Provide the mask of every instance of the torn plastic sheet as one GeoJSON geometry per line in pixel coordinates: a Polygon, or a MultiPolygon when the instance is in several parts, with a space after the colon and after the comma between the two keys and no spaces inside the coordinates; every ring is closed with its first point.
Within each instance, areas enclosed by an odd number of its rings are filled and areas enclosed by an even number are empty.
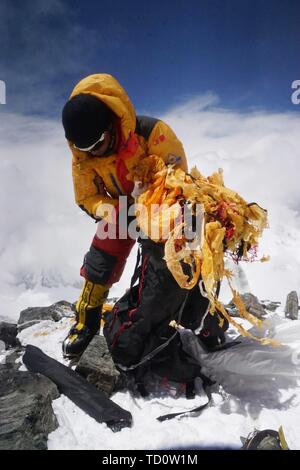
{"type": "MultiPolygon", "coordinates": [[[[278,395],[279,388],[286,388],[297,386],[297,382],[300,378],[300,321],[291,321],[283,319],[276,315],[268,320],[269,336],[281,342],[281,346],[262,345],[242,336],[236,338],[240,343],[231,348],[213,352],[206,352],[201,346],[196,336],[190,329],[179,330],[184,351],[198,361],[204,373],[218,382],[228,393],[244,396],[249,393],[253,397],[262,390],[266,396],[266,390],[269,397],[271,393],[278,395]]],[[[251,333],[258,335],[262,333],[251,327],[251,333]]]]}

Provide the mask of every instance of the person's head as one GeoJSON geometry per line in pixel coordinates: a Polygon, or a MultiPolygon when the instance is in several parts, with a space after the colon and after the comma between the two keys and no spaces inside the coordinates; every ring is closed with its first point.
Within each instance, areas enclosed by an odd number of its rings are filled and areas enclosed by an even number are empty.
{"type": "Polygon", "coordinates": [[[110,109],[101,101],[92,95],[86,94],[79,94],[70,99],[65,105],[62,112],[62,121],[65,132],[66,139],[72,143],[74,147],[82,151],[88,152],[96,156],[101,156],[111,152],[114,142],[114,115],[110,109]]]}

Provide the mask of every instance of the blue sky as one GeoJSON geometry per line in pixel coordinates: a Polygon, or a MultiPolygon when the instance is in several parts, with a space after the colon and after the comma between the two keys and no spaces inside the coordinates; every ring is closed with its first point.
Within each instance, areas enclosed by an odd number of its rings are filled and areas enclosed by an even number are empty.
{"type": "Polygon", "coordinates": [[[169,0],[165,1],[77,0],[0,0],[0,79],[7,83],[7,105],[1,107],[1,111],[15,111],[28,114],[40,114],[57,118],[66,98],[77,81],[89,73],[106,72],[116,76],[128,92],[138,112],[162,113],[167,109],[196,96],[211,92],[219,96],[219,106],[238,110],[263,109],[274,111],[292,111],[299,112],[299,108],[291,103],[291,83],[300,77],[300,2],[296,0],[169,0]]]}

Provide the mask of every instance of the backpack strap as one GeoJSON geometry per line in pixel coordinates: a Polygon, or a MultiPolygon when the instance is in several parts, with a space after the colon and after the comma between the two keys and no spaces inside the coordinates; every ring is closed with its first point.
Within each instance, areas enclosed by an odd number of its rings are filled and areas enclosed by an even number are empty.
{"type": "Polygon", "coordinates": [[[140,267],[141,253],[141,249],[139,245],[137,253],[137,258],[135,267],[134,272],[131,279],[130,286],[130,291],[134,285],[139,277],[140,273],[140,267]]]}
{"type": "Polygon", "coordinates": [[[160,416],[156,419],[161,422],[172,419],[178,416],[189,416],[193,413],[195,417],[199,416],[204,409],[207,408],[210,403],[212,399],[212,397],[210,387],[216,383],[217,382],[213,381],[208,377],[200,372],[199,372],[198,376],[202,379],[203,383],[203,389],[205,392],[208,399],[208,401],[204,404],[190,410],[189,410],[182,412],[172,413],[160,416]]]}

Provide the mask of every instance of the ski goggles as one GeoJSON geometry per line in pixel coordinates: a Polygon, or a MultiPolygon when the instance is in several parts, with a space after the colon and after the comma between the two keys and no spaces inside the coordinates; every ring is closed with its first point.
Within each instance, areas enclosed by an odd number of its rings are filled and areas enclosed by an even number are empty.
{"type": "Polygon", "coordinates": [[[76,148],[78,150],[86,152],[93,150],[98,145],[103,143],[105,138],[105,135],[107,131],[104,131],[101,135],[99,139],[94,143],[90,146],[85,148],[81,148],[73,144],[74,148],[76,148]]]}

